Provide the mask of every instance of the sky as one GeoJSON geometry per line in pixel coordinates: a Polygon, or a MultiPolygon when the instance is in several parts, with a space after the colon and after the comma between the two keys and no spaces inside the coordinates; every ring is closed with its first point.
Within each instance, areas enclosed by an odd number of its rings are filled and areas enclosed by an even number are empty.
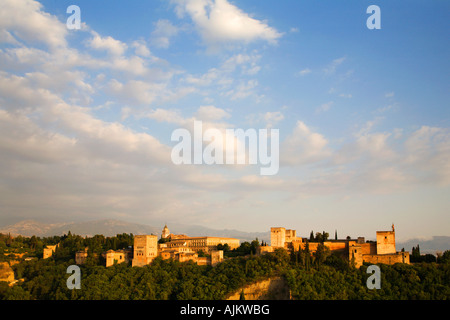
{"type": "Polygon", "coordinates": [[[182,223],[248,231],[267,231],[275,225],[297,230],[298,236],[309,236],[310,231],[327,232],[331,235],[374,238],[376,230],[389,230],[394,222],[398,240],[416,237],[450,236],[450,70],[449,19],[450,5],[449,1],[287,1],[213,0],[127,1],[1,0],[0,5],[0,226],[31,219],[47,223],[112,219],[152,225],[182,223]],[[208,165],[174,164],[170,155],[177,142],[170,139],[175,129],[184,128],[193,134],[194,121],[201,121],[205,129],[279,130],[279,171],[274,175],[260,175],[260,164],[208,165]],[[366,22],[374,14],[366,9],[371,5],[378,5],[381,29],[369,29],[366,22]],[[80,8],[80,29],[73,29],[66,23],[75,12],[66,10],[72,4],[80,8]]]}

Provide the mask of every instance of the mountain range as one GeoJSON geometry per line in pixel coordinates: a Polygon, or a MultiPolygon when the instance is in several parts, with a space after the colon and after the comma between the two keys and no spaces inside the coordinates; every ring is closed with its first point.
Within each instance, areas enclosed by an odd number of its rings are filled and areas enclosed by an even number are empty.
{"type": "MultiPolygon", "coordinates": [[[[0,227],[0,233],[9,233],[13,236],[20,235],[30,237],[34,235],[39,237],[60,236],[66,234],[70,231],[73,234],[90,237],[99,234],[106,236],[113,236],[123,233],[131,233],[135,235],[144,234],[154,234],[160,236],[163,226],[158,227],[142,224],[132,223],[119,220],[107,219],[105,220],[100,220],[81,222],[59,223],[48,224],[32,220],[26,220],[4,227],[0,227]]],[[[168,225],[170,232],[176,234],[185,234],[192,237],[199,236],[212,236],[238,238],[242,241],[251,241],[257,239],[269,242],[270,236],[270,232],[248,232],[228,229],[218,230],[196,225],[186,225],[177,223],[168,225]]]]}
{"type": "MultiPolygon", "coordinates": [[[[123,233],[131,233],[135,235],[142,234],[154,234],[160,236],[163,225],[158,227],[142,224],[132,223],[119,220],[107,219],[105,220],[100,220],[81,222],[59,223],[48,224],[32,220],[26,220],[0,228],[0,232],[5,234],[9,233],[14,236],[20,235],[29,237],[34,235],[39,237],[60,236],[66,234],[70,231],[73,234],[90,237],[99,234],[106,236],[113,236],[123,233]]],[[[189,236],[209,236],[228,237],[240,239],[241,242],[248,241],[250,242],[257,238],[266,242],[270,243],[270,232],[248,232],[231,229],[213,229],[197,225],[188,225],[176,223],[171,223],[169,226],[170,232],[176,234],[185,234],[189,236]]],[[[450,236],[434,236],[430,238],[415,238],[404,241],[397,241],[396,246],[397,250],[405,249],[405,251],[411,252],[413,246],[419,245],[422,254],[430,253],[434,254],[438,251],[450,250],[450,236]]]]}

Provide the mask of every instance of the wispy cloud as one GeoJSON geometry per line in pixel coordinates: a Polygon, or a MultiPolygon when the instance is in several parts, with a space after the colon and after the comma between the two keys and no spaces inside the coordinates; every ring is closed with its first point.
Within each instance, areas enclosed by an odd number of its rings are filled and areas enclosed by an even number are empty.
{"type": "Polygon", "coordinates": [[[179,33],[180,29],[167,19],[161,19],[156,22],[155,26],[155,30],[151,33],[151,43],[157,47],[166,49],[169,48],[171,39],[179,33]]]}
{"type": "Polygon", "coordinates": [[[394,97],[395,93],[393,92],[389,92],[385,94],[385,97],[388,98],[394,97]]]}
{"type": "Polygon", "coordinates": [[[297,76],[304,76],[311,73],[312,71],[311,69],[307,68],[304,69],[296,73],[297,76]]]}
{"type": "Polygon", "coordinates": [[[327,111],[331,108],[334,103],[333,101],[329,101],[329,102],[323,104],[316,108],[316,111],[315,109],[316,114],[319,114],[327,111]]]}
{"type": "Polygon", "coordinates": [[[345,55],[344,57],[338,58],[334,60],[328,65],[323,69],[324,73],[328,75],[333,74],[335,73],[337,68],[346,60],[346,59],[345,55]]]}

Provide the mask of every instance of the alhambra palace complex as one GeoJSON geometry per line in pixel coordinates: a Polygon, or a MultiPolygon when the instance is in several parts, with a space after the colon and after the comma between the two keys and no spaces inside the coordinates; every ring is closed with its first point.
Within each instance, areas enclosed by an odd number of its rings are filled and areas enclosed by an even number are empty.
{"type": "MultiPolygon", "coordinates": [[[[138,235],[134,237],[134,247],[116,251],[110,250],[103,254],[106,259],[106,267],[119,263],[131,261],[133,266],[144,266],[150,264],[158,255],[163,259],[172,259],[182,262],[191,260],[200,265],[214,265],[224,260],[223,250],[217,250],[218,244],[227,244],[231,250],[240,247],[239,239],[219,237],[189,237],[185,235],[176,235],[170,233],[166,225],[162,231],[161,238],[165,242],[159,243],[157,235],[138,235]],[[207,256],[198,256],[200,250],[207,256]]],[[[376,241],[365,241],[364,236],[353,239],[327,240],[322,243],[332,252],[340,255],[349,261],[354,261],[356,267],[360,267],[365,262],[373,264],[381,263],[386,264],[403,263],[410,264],[409,252],[397,252],[395,245],[395,233],[394,224],[391,231],[376,231],[376,241]]],[[[308,242],[307,238],[296,237],[296,230],[291,230],[280,227],[272,227],[271,232],[271,246],[259,246],[257,253],[259,255],[272,253],[278,248],[283,248],[291,252],[305,249],[307,241],[311,253],[316,252],[319,242],[308,242]]],[[[77,264],[83,264],[88,256],[87,248],[76,253],[75,260],[77,264]]],[[[48,246],[44,251],[44,258],[51,257],[56,246],[48,246]]]]}
{"type": "MultiPolygon", "coordinates": [[[[360,267],[365,262],[373,264],[381,263],[386,264],[405,263],[410,264],[409,252],[397,252],[395,245],[395,233],[394,224],[391,231],[376,231],[376,242],[366,242],[363,236],[356,239],[332,240],[323,241],[323,245],[329,248],[331,252],[339,254],[350,261],[354,261],[356,267],[360,267]]],[[[284,248],[290,250],[298,251],[300,247],[304,251],[307,239],[296,236],[296,231],[283,228],[271,228],[271,246],[260,246],[259,253],[273,252],[275,248],[284,248]]],[[[309,250],[313,253],[316,251],[319,244],[318,242],[309,242],[309,250]]]]}

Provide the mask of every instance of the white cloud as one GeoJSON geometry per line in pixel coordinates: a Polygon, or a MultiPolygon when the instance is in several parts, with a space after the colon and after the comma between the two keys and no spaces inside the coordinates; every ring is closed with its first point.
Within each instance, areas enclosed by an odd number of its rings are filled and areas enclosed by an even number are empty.
{"type": "Polygon", "coordinates": [[[421,172],[423,180],[428,183],[436,182],[440,184],[446,185],[450,184],[450,130],[446,128],[423,126],[411,134],[405,142],[405,150],[406,152],[404,160],[406,164],[410,165],[412,169],[421,172]]]}
{"type": "Polygon", "coordinates": [[[305,123],[301,121],[297,121],[296,125],[293,131],[283,142],[280,149],[280,163],[293,166],[298,165],[308,164],[320,161],[330,156],[331,152],[328,148],[328,140],[322,135],[313,131],[307,127],[305,123]]]}
{"type": "Polygon", "coordinates": [[[242,74],[251,75],[255,75],[260,71],[261,67],[257,64],[261,57],[261,55],[257,54],[241,54],[241,53],[232,56],[223,63],[220,69],[225,72],[233,72],[236,68],[240,67],[242,71],[242,74]]]}
{"type": "Polygon", "coordinates": [[[161,92],[163,92],[165,88],[165,84],[160,84],[154,83],[138,80],[131,80],[125,83],[122,83],[115,79],[111,79],[108,84],[106,90],[110,95],[115,97],[121,101],[125,103],[130,103],[140,105],[149,105],[154,102],[157,98],[161,98],[161,92]]]}
{"type": "Polygon", "coordinates": [[[304,69],[298,72],[297,75],[302,76],[304,76],[312,72],[311,69],[307,68],[305,69],[304,69]]]}
{"type": "Polygon", "coordinates": [[[220,108],[218,108],[214,106],[200,106],[195,115],[196,118],[200,120],[207,121],[216,121],[228,118],[232,117],[231,116],[228,112],[220,108]]]}
{"type": "Polygon", "coordinates": [[[254,89],[258,86],[258,81],[254,79],[246,81],[247,82],[243,81],[235,88],[225,93],[225,96],[228,96],[232,100],[244,99],[252,95],[256,95],[256,93],[254,89]]]}
{"type": "MultiPolygon", "coordinates": [[[[261,68],[258,64],[258,62],[261,57],[258,53],[248,54],[239,54],[236,54],[228,58],[218,67],[211,68],[205,73],[201,75],[197,75],[187,74],[184,79],[184,81],[191,85],[202,87],[214,86],[219,86],[221,91],[228,89],[230,95],[232,95],[230,88],[235,82],[235,77],[242,77],[247,78],[247,76],[253,76],[258,73],[261,68]]],[[[247,80],[247,89],[251,86],[256,87],[256,80],[247,80]]],[[[244,84],[240,81],[240,86],[232,90],[241,91],[245,89],[244,84]]]]}
{"type": "Polygon", "coordinates": [[[277,124],[284,119],[284,115],[281,112],[277,111],[275,112],[266,112],[264,115],[264,119],[266,123],[267,128],[272,128],[277,124]]]}
{"type": "Polygon", "coordinates": [[[146,45],[144,41],[140,40],[142,41],[134,41],[132,45],[135,49],[135,54],[139,56],[146,57],[150,57],[151,55],[151,53],[149,49],[146,45]]]}
{"type": "Polygon", "coordinates": [[[122,56],[127,49],[127,45],[124,43],[109,36],[105,37],[102,37],[97,33],[93,31],[92,32],[93,37],[87,41],[88,46],[94,49],[99,50],[105,50],[110,54],[114,56],[122,56]]]}
{"type": "Polygon", "coordinates": [[[156,26],[155,30],[151,33],[152,44],[159,48],[163,48],[167,49],[170,45],[170,41],[172,37],[176,36],[179,32],[179,28],[173,25],[170,21],[165,19],[161,19],[156,22],[156,26]]]}
{"type": "Polygon", "coordinates": [[[0,43],[6,43],[16,45],[20,45],[20,44],[14,37],[11,33],[4,29],[0,29],[0,43]]]}
{"type": "Polygon", "coordinates": [[[274,44],[283,35],[273,28],[268,26],[266,22],[255,19],[251,17],[240,9],[226,0],[173,0],[176,4],[176,11],[180,17],[186,13],[190,16],[205,42],[209,45],[215,46],[220,43],[228,43],[241,42],[248,43],[257,40],[263,40],[274,44]]]}
{"type": "Polygon", "coordinates": [[[179,125],[183,125],[186,123],[186,119],[182,117],[182,116],[178,110],[169,110],[159,108],[152,110],[149,112],[145,113],[144,117],[151,119],[153,119],[159,122],[173,123],[179,125]]]}
{"type": "Polygon", "coordinates": [[[40,42],[45,43],[51,50],[66,47],[67,43],[65,38],[67,34],[67,30],[66,25],[61,22],[55,17],[47,13],[42,11],[42,4],[36,1],[30,0],[24,0],[20,1],[14,0],[2,0],[0,6],[0,30],[2,30],[3,37],[10,42],[14,40],[7,35],[12,35],[6,29],[13,29],[15,37],[21,40],[33,43],[40,42]]]}

